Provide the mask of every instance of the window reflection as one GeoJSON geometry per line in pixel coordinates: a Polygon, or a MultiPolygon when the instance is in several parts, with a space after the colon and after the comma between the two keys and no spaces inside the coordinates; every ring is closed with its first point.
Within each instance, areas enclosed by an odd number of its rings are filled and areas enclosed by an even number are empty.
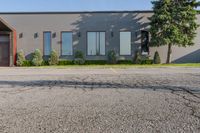
{"type": "Polygon", "coordinates": [[[62,55],[73,55],[73,45],[72,32],[62,32],[62,55]]]}
{"type": "Polygon", "coordinates": [[[131,32],[120,32],[120,55],[131,55],[131,32]]]}
{"type": "Polygon", "coordinates": [[[50,55],[51,51],[51,32],[44,32],[44,55],[50,55]]]}
{"type": "Polygon", "coordinates": [[[87,49],[88,55],[105,55],[105,32],[88,32],[87,35],[87,44],[88,42],[87,46],[87,49]]]}

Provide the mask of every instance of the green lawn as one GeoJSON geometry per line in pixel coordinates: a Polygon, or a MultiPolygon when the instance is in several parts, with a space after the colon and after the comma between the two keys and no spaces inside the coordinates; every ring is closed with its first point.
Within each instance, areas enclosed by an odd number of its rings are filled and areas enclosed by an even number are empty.
{"type": "Polygon", "coordinates": [[[69,68],[119,68],[123,69],[128,68],[155,68],[170,67],[197,67],[197,68],[199,67],[200,69],[200,63],[189,63],[187,64],[167,64],[151,65],[129,65],[131,64],[127,65],[74,65],[58,66],[48,66],[32,67],[28,67],[31,68],[56,68],[60,69],[69,68]]]}

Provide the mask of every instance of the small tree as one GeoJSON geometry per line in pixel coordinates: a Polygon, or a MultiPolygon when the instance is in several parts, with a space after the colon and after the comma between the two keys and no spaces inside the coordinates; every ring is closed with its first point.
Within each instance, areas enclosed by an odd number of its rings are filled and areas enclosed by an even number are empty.
{"type": "Polygon", "coordinates": [[[176,45],[177,46],[185,47],[187,46],[191,46],[195,43],[192,42],[196,35],[196,31],[198,27],[197,20],[196,22],[196,17],[197,11],[194,9],[200,4],[195,0],[154,0],[153,2],[152,0],[154,14],[150,18],[150,27],[151,25],[150,32],[152,37],[151,40],[151,45],[153,46],[157,46],[168,45],[167,59],[166,63],[171,63],[172,46],[176,45]]]}
{"type": "Polygon", "coordinates": [[[158,52],[157,50],[154,55],[153,63],[156,64],[161,64],[161,60],[158,52]]]}
{"type": "Polygon", "coordinates": [[[18,66],[23,66],[25,61],[26,61],[23,50],[20,50],[17,54],[17,63],[16,61],[17,65],[18,66]]]}
{"type": "Polygon", "coordinates": [[[49,60],[49,65],[57,65],[58,63],[59,58],[57,52],[55,50],[51,51],[51,52],[49,60]]]}
{"type": "Polygon", "coordinates": [[[42,56],[42,55],[39,49],[36,49],[34,53],[33,54],[32,64],[35,66],[41,66],[43,61],[42,56]]]}

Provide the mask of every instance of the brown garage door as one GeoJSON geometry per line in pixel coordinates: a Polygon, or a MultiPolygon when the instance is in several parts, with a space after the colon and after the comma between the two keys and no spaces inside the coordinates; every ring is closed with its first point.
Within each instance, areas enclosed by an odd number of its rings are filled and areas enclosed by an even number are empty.
{"type": "Polygon", "coordinates": [[[0,66],[9,66],[9,42],[10,38],[9,40],[9,35],[0,35],[0,66]]]}

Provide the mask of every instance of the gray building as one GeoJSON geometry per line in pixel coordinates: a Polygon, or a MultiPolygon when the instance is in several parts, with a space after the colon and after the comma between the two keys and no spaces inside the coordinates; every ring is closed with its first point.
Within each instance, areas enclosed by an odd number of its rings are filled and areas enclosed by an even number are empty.
{"type": "MultiPolygon", "coordinates": [[[[78,50],[84,53],[86,60],[106,60],[107,58],[106,54],[111,50],[115,50],[119,60],[132,59],[136,51],[139,50],[144,54],[149,54],[152,58],[156,49],[161,57],[162,63],[166,62],[166,47],[148,47],[148,41],[150,37],[148,31],[149,26],[148,23],[149,22],[148,18],[152,15],[152,11],[112,11],[108,12],[53,12],[21,13],[0,13],[0,66],[12,66],[16,61],[16,51],[23,50],[27,59],[31,59],[31,54],[37,49],[41,50],[44,56],[44,58],[50,54],[51,50],[56,50],[61,59],[67,59],[72,60],[74,57],[74,53],[78,50]]],[[[172,61],[178,63],[183,63],[200,62],[200,40],[198,36],[200,36],[200,29],[198,29],[197,33],[197,38],[195,40],[195,46],[184,48],[173,47],[173,52],[172,61]]],[[[198,14],[198,23],[200,23],[200,17],[198,14]]]]}

